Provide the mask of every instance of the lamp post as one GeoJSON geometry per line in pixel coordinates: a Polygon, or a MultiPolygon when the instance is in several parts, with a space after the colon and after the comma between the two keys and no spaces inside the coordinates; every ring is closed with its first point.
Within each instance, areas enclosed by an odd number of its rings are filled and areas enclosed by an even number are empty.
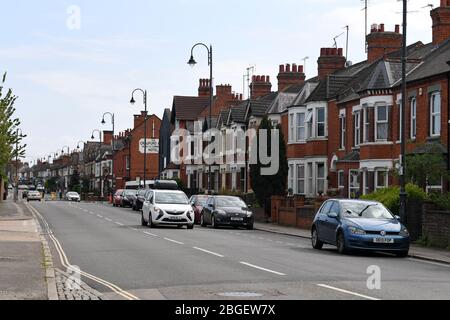
{"type": "MultiPolygon", "coordinates": [[[[92,131],[91,140],[94,140],[95,138],[94,133],[98,133],[99,135],[99,155],[101,154],[102,138],[102,134],[100,130],[96,129],[92,131]]],[[[96,167],[96,161],[94,161],[95,165],[96,167]]],[[[101,176],[101,171],[100,174],[101,176]]],[[[95,173],[95,169],[94,172],[95,173]]],[[[95,174],[93,175],[95,176],[95,174]]]]}
{"type": "Polygon", "coordinates": [[[401,221],[405,224],[407,223],[406,210],[407,195],[406,190],[406,181],[405,177],[406,171],[406,135],[405,131],[406,123],[406,108],[407,88],[406,73],[407,51],[407,7],[407,0],[403,0],[403,33],[402,56],[402,92],[401,115],[401,149],[400,164],[401,168],[400,177],[400,183],[401,187],[400,192],[400,213],[401,221]]]}
{"type": "Polygon", "coordinates": [[[112,192],[114,195],[115,189],[115,185],[116,185],[115,181],[114,168],[114,154],[116,150],[115,147],[115,138],[114,140],[115,132],[115,114],[110,112],[105,112],[103,115],[101,123],[104,125],[106,124],[105,117],[105,116],[109,115],[111,117],[112,129],[112,153],[111,166],[112,186],[112,192]]]}
{"type": "Polygon", "coordinates": [[[67,147],[67,155],[71,154],[70,153],[70,147],[68,146],[64,146],[61,150],[61,155],[64,155],[64,152],[67,147]]]}
{"type": "MultiPolygon", "coordinates": [[[[137,92],[141,92],[143,94],[144,110],[144,161],[144,172],[143,176],[144,184],[144,189],[148,188],[147,187],[146,181],[147,163],[147,117],[148,119],[147,110],[147,91],[139,88],[136,88],[132,93],[132,97],[130,101],[130,102],[133,106],[136,102],[134,98],[134,94],[137,92]]],[[[140,146],[140,142],[139,140],[139,144],[140,146]]]]}
{"type": "Polygon", "coordinates": [[[81,141],[78,141],[76,149],[79,151],[80,151],[80,144],[83,144],[83,146],[85,142],[80,140],[81,141]]]}
{"type": "MultiPolygon", "coordinates": [[[[192,67],[194,67],[197,63],[194,58],[193,54],[194,50],[197,46],[202,46],[207,49],[208,55],[208,64],[210,68],[210,94],[209,117],[209,127],[213,126],[212,125],[212,109],[214,97],[213,92],[213,49],[211,44],[209,47],[203,43],[197,43],[192,47],[191,52],[191,56],[188,62],[188,64],[192,67]]],[[[208,193],[211,194],[212,187],[211,182],[212,182],[211,169],[211,161],[210,156],[212,155],[208,155],[209,168],[208,179],[208,193]]]]}

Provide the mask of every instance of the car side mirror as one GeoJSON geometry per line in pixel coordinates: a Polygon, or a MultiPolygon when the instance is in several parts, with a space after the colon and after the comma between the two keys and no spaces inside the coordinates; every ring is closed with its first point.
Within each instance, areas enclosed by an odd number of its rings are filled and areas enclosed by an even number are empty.
{"type": "Polygon", "coordinates": [[[401,217],[397,215],[395,217],[396,220],[401,221],[401,217]]]}

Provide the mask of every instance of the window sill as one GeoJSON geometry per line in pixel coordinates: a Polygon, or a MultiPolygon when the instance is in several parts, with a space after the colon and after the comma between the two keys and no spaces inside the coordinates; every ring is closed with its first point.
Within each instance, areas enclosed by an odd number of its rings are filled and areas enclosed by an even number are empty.
{"type": "Polygon", "coordinates": [[[391,145],[395,144],[391,141],[378,141],[374,142],[370,142],[364,143],[360,145],[362,147],[368,146],[387,145],[391,145]]]}

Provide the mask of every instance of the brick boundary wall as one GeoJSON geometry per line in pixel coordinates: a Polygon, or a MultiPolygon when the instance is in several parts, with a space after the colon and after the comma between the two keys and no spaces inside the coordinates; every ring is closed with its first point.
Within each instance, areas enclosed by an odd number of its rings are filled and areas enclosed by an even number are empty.
{"type": "Polygon", "coordinates": [[[428,238],[428,239],[432,245],[446,247],[450,245],[450,211],[442,211],[434,209],[431,205],[424,205],[423,215],[422,220],[422,232],[423,236],[428,238]]]}

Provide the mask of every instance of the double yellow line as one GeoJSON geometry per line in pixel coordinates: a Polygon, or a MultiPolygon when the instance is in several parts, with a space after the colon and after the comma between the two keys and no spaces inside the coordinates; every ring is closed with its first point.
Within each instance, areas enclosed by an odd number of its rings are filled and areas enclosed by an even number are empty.
{"type": "MultiPolygon", "coordinates": [[[[37,210],[30,205],[26,204],[30,211],[37,216],[44,225],[48,235],[52,240],[58,253],[61,262],[63,266],[69,270],[75,270],[74,266],[70,264],[66,254],[65,253],[60,242],[54,235],[50,227],[47,222],[37,210]]],[[[126,291],[115,285],[107,281],[81,270],[79,270],[80,275],[92,280],[108,288],[117,294],[128,300],[140,300],[139,298],[126,291]]]]}

